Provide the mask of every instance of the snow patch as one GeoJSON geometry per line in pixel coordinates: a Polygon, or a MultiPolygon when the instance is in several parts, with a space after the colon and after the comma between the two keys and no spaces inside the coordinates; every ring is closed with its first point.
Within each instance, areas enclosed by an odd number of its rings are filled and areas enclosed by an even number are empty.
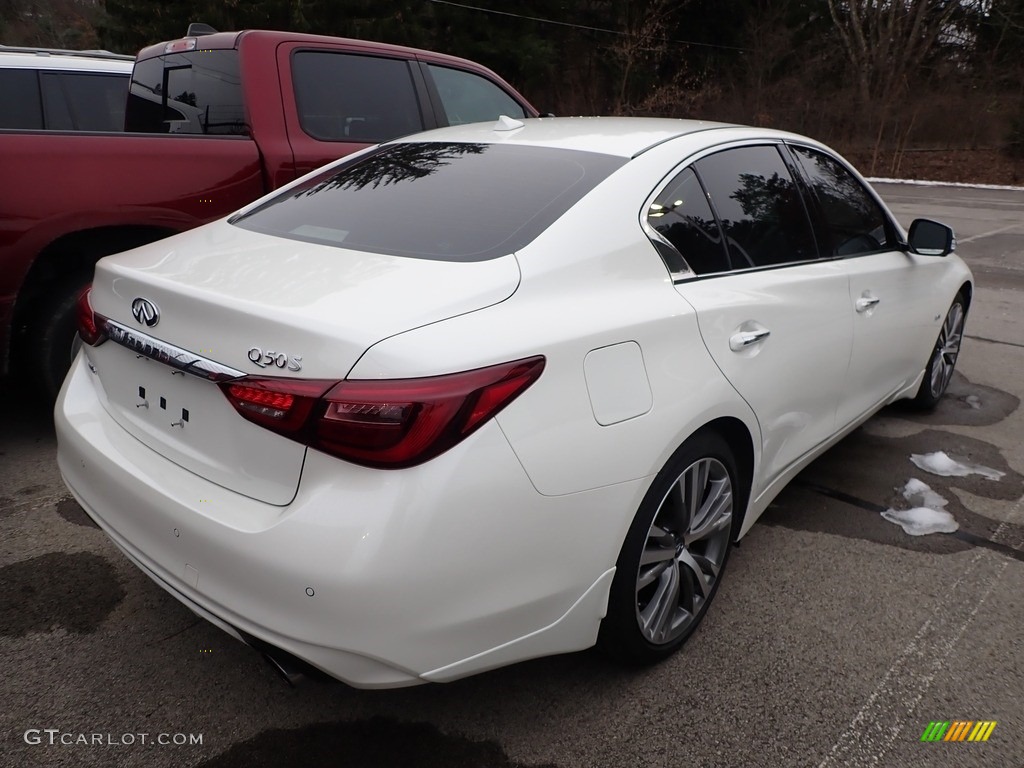
{"type": "Polygon", "coordinates": [[[1016,186],[987,184],[975,183],[977,184],[952,182],[920,180],[888,178],[873,177],[869,177],[865,179],[871,183],[878,183],[901,184],[921,186],[946,187],[954,187],[976,189],[981,189],[1015,191],[1024,191],[1024,187],[1016,186]]]}
{"type": "Polygon", "coordinates": [[[917,507],[907,510],[886,510],[881,513],[883,518],[901,526],[906,533],[912,536],[921,536],[936,533],[953,533],[960,527],[951,514],[943,510],[936,510],[925,507],[917,507]]]}
{"type": "Polygon", "coordinates": [[[912,477],[906,484],[902,492],[903,497],[909,502],[917,507],[926,507],[937,511],[943,510],[949,501],[934,491],[925,483],[912,477]]]}
{"type": "Polygon", "coordinates": [[[985,466],[962,463],[950,458],[943,450],[934,453],[924,454],[914,454],[909,458],[918,468],[936,475],[951,477],[964,477],[974,474],[981,475],[987,479],[999,481],[1006,473],[985,466]]]}

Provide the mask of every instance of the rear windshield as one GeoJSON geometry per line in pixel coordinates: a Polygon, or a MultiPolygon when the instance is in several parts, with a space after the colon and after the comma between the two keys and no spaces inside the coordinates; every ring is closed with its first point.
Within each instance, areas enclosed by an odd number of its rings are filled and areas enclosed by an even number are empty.
{"type": "Polygon", "coordinates": [[[124,129],[131,132],[162,133],[181,133],[211,135],[249,135],[249,127],[246,120],[239,74],[238,51],[233,50],[199,50],[165,55],[137,62],[132,73],[124,129]]]}
{"type": "Polygon", "coordinates": [[[387,146],[315,176],[231,222],[246,229],[287,238],[369,252],[446,261],[481,261],[505,255],[524,247],[595,186],[627,161],[623,158],[594,153],[539,147],[468,143],[406,143],[387,146]]]}

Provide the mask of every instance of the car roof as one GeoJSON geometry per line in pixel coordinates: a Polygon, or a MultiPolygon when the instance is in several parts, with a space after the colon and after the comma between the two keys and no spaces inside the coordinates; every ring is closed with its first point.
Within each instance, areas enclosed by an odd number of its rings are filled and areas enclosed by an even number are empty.
{"type": "Polygon", "coordinates": [[[132,71],[134,57],[116,54],[105,51],[76,51],[53,49],[8,47],[0,45],[0,68],[21,68],[128,74],[132,71]]]}
{"type": "MultiPolygon", "coordinates": [[[[381,53],[408,59],[426,59],[486,70],[481,64],[467,59],[427,50],[362,39],[337,37],[279,30],[247,29],[246,30],[217,32],[195,37],[197,48],[208,50],[238,48],[247,39],[269,45],[284,43],[296,43],[314,46],[335,46],[359,48],[366,52],[381,53]]],[[[177,41],[168,40],[143,48],[138,54],[138,60],[164,55],[168,44],[177,41]]],[[[178,40],[188,40],[187,36],[178,40]]]]}
{"type": "Polygon", "coordinates": [[[777,131],[753,129],[726,123],[683,119],[628,117],[564,117],[515,120],[504,118],[496,122],[477,123],[438,129],[401,138],[394,143],[422,142],[495,143],[528,145],[594,152],[630,158],[664,142],[678,137],[706,132],[718,132],[730,129],[765,137],[790,136],[777,131]]]}

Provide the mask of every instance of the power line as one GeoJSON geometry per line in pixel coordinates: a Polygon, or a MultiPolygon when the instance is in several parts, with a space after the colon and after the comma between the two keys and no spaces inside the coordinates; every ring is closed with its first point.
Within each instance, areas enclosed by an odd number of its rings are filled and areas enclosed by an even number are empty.
{"type": "MultiPolygon", "coordinates": [[[[627,32],[620,30],[609,29],[523,15],[510,12],[472,6],[448,0],[430,0],[430,2],[455,7],[462,9],[487,13],[565,27],[623,36],[628,36],[627,32]]],[[[664,42],[669,42],[708,48],[731,50],[744,52],[748,50],[740,47],[666,38],[658,38],[664,42]]]]}

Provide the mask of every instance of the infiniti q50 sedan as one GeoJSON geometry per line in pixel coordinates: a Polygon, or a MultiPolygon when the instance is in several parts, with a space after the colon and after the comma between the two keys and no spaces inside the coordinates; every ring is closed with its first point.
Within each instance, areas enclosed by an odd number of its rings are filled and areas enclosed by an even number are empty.
{"type": "Polygon", "coordinates": [[[670,655],[696,629],[720,586],[730,551],[786,483],[806,465],[885,405],[904,398],[928,408],[940,399],[952,375],[972,294],[972,279],[946,226],[920,219],[905,232],[868,184],[841,157],[815,141],[783,132],[694,121],[606,118],[504,119],[401,138],[330,165],[219,222],[100,261],[78,309],[82,345],[56,406],[60,470],[75,497],[118,547],[152,579],[198,614],[286,665],[304,663],[355,686],[372,688],[451,680],[525,659],[600,645],[616,658],[648,663],[670,655]]]}

